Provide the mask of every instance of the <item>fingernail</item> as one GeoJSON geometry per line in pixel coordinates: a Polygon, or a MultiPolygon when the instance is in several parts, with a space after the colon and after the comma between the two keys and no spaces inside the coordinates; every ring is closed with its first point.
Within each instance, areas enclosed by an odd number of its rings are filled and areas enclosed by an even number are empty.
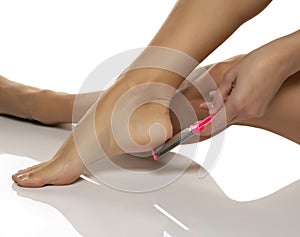
{"type": "Polygon", "coordinates": [[[25,181],[25,180],[29,179],[29,174],[27,173],[23,174],[21,174],[17,176],[17,179],[21,181],[25,181]]]}
{"type": "Polygon", "coordinates": [[[209,111],[212,115],[213,114],[216,112],[216,108],[213,104],[209,106],[209,111]]]}
{"type": "Polygon", "coordinates": [[[211,91],[210,93],[209,91],[209,96],[212,97],[214,97],[216,95],[216,91],[211,91]]]}

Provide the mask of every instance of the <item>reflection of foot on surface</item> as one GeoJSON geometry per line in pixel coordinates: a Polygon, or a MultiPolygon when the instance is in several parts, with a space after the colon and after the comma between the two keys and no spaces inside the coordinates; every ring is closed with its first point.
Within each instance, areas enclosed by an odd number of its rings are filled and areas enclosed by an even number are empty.
{"type": "Polygon", "coordinates": [[[43,90],[7,80],[5,77],[0,76],[0,114],[3,114],[15,116],[21,118],[38,121],[44,124],[50,125],[59,123],[68,122],[72,121],[73,96],[68,94],[60,93],[48,90],[43,90]]]}

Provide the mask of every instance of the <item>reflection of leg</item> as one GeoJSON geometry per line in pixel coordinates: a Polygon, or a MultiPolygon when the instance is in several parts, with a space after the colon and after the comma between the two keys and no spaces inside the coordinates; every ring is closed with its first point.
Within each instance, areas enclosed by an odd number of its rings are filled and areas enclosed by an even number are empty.
{"type": "MultiPolygon", "coordinates": [[[[56,92],[48,90],[43,90],[7,80],[4,77],[0,76],[0,114],[4,114],[37,121],[42,122],[40,123],[51,125],[61,123],[67,123],[72,122],[72,114],[75,95],[56,92]]],[[[99,91],[94,93],[80,95],[77,106],[76,117],[74,118],[75,122],[79,120],[93,103],[95,102],[100,95],[99,91]]]]}

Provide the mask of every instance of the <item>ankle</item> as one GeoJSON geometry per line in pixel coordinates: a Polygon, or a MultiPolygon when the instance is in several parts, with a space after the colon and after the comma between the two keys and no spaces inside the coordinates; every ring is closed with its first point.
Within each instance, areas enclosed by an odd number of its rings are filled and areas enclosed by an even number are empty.
{"type": "Polygon", "coordinates": [[[175,88],[178,88],[183,81],[193,70],[199,63],[197,60],[183,52],[170,48],[152,45],[150,45],[143,50],[143,51],[129,67],[125,70],[124,74],[137,74],[137,82],[132,79],[132,83],[141,82],[143,83],[148,81],[153,82],[157,82],[166,84],[175,88]]]}
{"type": "Polygon", "coordinates": [[[120,92],[119,95],[118,100],[121,98],[128,100],[128,102],[135,104],[153,103],[157,103],[162,104],[168,107],[174,95],[183,78],[174,73],[160,69],[154,69],[144,68],[140,69],[126,72],[121,75],[114,87],[115,90],[120,92]]]}

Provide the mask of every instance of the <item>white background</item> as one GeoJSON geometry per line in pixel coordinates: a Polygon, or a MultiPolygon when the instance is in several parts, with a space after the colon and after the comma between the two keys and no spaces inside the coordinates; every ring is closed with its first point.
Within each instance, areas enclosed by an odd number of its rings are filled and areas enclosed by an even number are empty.
{"type": "MultiPolygon", "coordinates": [[[[89,73],[100,63],[107,58],[123,51],[146,46],[158,29],[175,3],[175,0],[154,0],[150,1],[140,0],[119,1],[115,0],[104,1],[94,0],[81,1],[75,0],[63,1],[59,0],[45,1],[30,0],[26,1],[15,1],[0,1],[0,74],[12,80],[34,86],[73,93],[77,92],[81,84],[89,73]]],[[[220,161],[212,173],[213,176],[227,195],[236,200],[248,200],[262,197],[275,191],[300,178],[298,171],[300,154],[299,145],[278,136],[262,130],[251,128],[234,127],[228,131],[223,152],[220,161]]],[[[300,5],[299,1],[291,0],[276,0],[271,3],[269,7],[258,16],[245,24],[225,43],[204,61],[203,65],[216,62],[241,53],[246,53],[276,38],[300,29],[299,13],[300,5]]],[[[199,156],[203,156],[200,146],[199,156]]]]}
{"type": "MultiPolygon", "coordinates": [[[[1,74],[13,80],[40,87],[70,92],[76,92],[89,72],[105,59],[123,51],[140,47],[145,47],[157,31],[176,1],[168,0],[139,1],[135,0],[119,1],[115,0],[105,1],[55,1],[30,1],[0,1],[0,28],[1,32],[0,47],[0,70],[1,74]]],[[[292,32],[300,28],[299,13],[299,2],[293,0],[277,1],[272,2],[264,12],[245,24],[224,44],[211,55],[203,64],[216,62],[231,56],[248,52],[276,38],[292,32]]]]}

